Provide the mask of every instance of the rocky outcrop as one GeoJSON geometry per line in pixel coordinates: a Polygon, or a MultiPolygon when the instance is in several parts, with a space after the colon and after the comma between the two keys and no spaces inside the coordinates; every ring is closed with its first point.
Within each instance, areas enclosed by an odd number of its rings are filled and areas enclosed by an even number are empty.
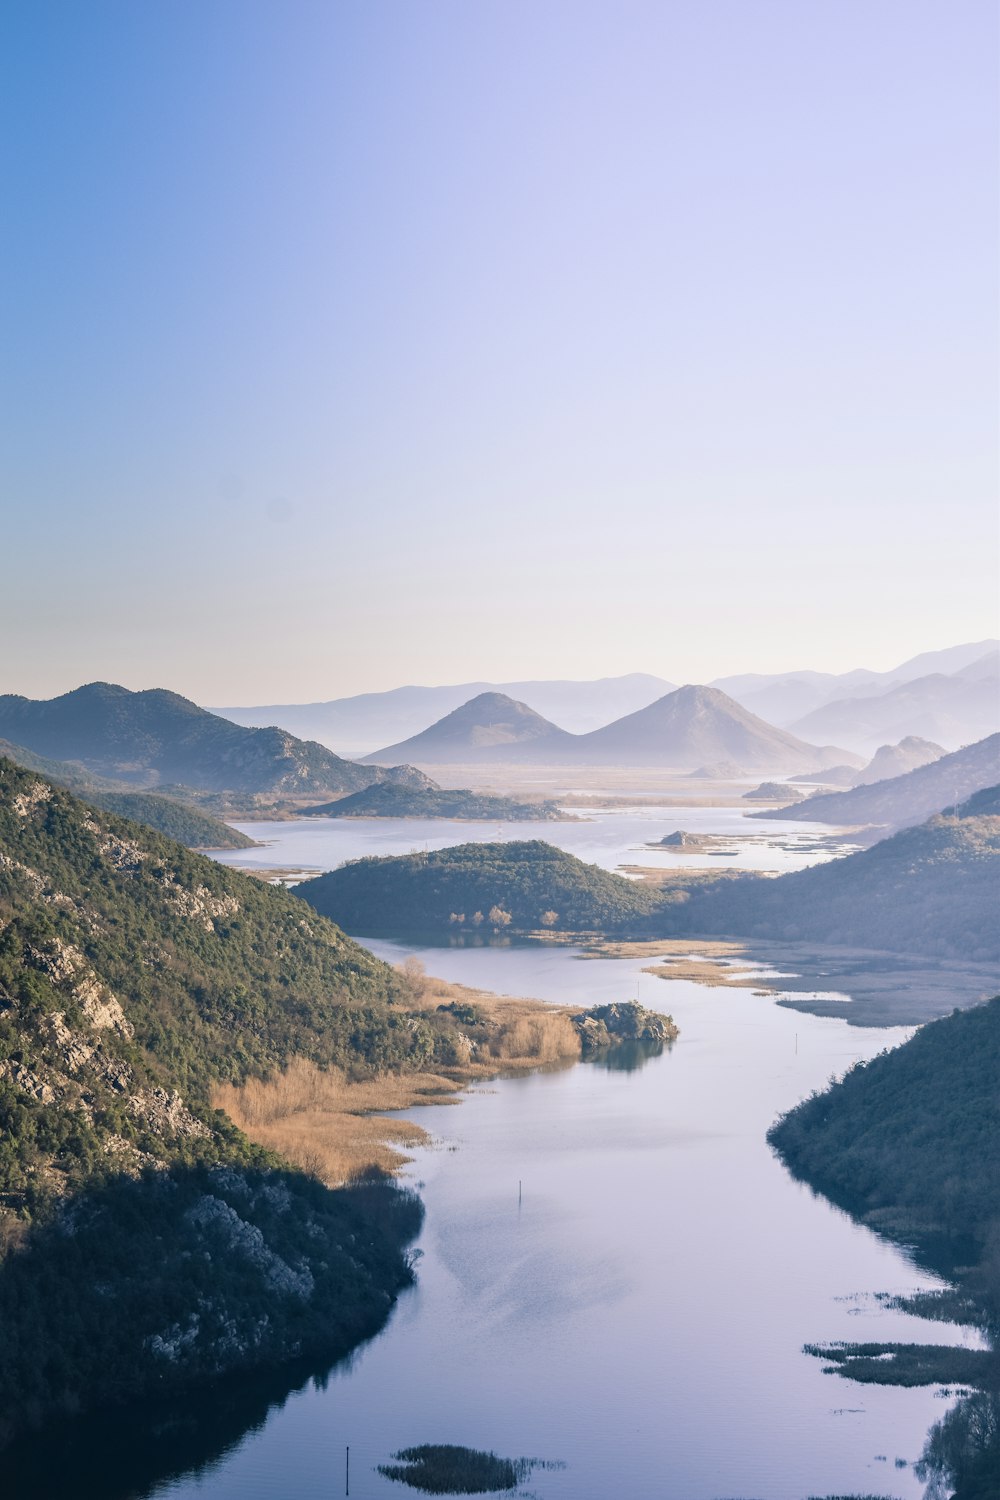
{"type": "Polygon", "coordinates": [[[615,1002],[580,1013],[572,1018],[584,1053],[611,1046],[623,1041],[638,1041],[663,1042],[673,1040],[680,1033],[671,1016],[648,1010],[637,1003],[638,1002],[615,1002]]]}

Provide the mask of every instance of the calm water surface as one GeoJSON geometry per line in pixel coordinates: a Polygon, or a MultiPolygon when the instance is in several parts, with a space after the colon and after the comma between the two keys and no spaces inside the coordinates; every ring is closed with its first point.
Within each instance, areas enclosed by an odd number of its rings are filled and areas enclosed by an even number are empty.
{"type": "MultiPolygon", "coordinates": [[[[840,1338],[951,1341],[956,1330],[881,1309],[871,1294],[934,1285],[901,1255],[789,1178],[762,1139],[773,1116],[855,1060],[905,1039],[903,1030],[870,1032],[780,1009],[771,998],[640,978],[643,1003],[668,1002],[682,1030],[679,1042],[635,1072],[588,1065],[480,1086],[463,1104],[420,1111],[435,1140],[411,1168],[428,1208],[417,1289],[403,1297],[387,1329],[323,1390],[300,1391],[211,1473],[162,1485],[154,1494],[216,1500],[341,1494],[344,1447],[351,1444],[353,1497],[406,1494],[372,1468],[399,1447],[433,1440],[566,1461],[565,1471],[535,1474],[527,1487],[544,1500],[764,1497],[785,1500],[855,1491],[909,1497],[923,1493],[909,1466],[947,1403],[930,1390],[892,1390],[846,1383],[800,1351],[804,1342],[840,1338]]],[[[445,977],[516,993],[593,1002],[634,993],[638,964],[577,958],[571,950],[505,949],[421,950],[380,942],[376,950],[395,961],[413,952],[445,977]]]]}
{"type": "Polygon", "coordinates": [[[502,823],[432,819],[304,819],[288,822],[242,822],[234,825],[265,847],[221,852],[215,856],[225,863],[245,868],[272,864],[322,872],[363,856],[438,849],[462,843],[542,839],[587,861],[612,870],[625,863],[670,869],[731,867],[784,872],[802,868],[845,851],[846,845],[832,844],[828,825],[758,821],[739,808],[703,808],[653,804],[641,807],[597,809],[574,822],[530,822],[502,823]],[[721,854],[673,853],[646,847],[677,829],[739,839],[734,851],[721,854]]]}
{"type": "MultiPolygon", "coordinates": [[[[351,1446],[351,1495],[374,1497],[414,1493],[379,1477],[373,1467],[403,1445],[443,1441],[566,1462],[565,1470],[535,1473],[527,1486],[541,1500],[715,1500],[738,1496],[782,1500],[855,1492],[910,1498],[923,1494],[910,1466],[950,1402],[931,1389],[900,1390],[850,1384],[801,1352],[803,1343],[829,1340],[978,1341],[976,1334],[886,1311],[873,1295],[935,1285],[902,1255],[790,1178],[765,1145],[765,1131],[777,1114],[858,1060],[905,1040],[904,1029],[868,1030],[783,1009],[770,997],[642,976],[640,961],[584,960],[573,949],[533,947],[426,949],[379,941],[369,945],[393,963],[413,953],[446,979],[512,994],[588,1004],[633,997],[674,1014],[682,1033],[675,1045],[632,1072],[591,1064],[479,1086],[462,1104],[418,1112],[434,1140],[409,1170],[428,1207],[417,1288],[403,1297],[386,1330],[325,1385],[299,1391],[211,1470],[144,1491],[181,1500],[293,1496],[308,1500],[344,1493],[344,1448],[351,1446]]],[[[748,845],[747,862],[774,869],[798,868],[818,857],[780,825],[749,824],[738,810],[660,808],[609,812],[583,824],[506,825],[502,837],[542,836],[608,868],[634,861],[636,848],[677,826],[716,833],[768,833],[768,845],[748,845]]],[[[268,840],[267,863],[328,868],[350,857],[498,836],[495,825],[326,821],[240,826],[268,840]]],[[[261,864],[263,850],[224,855],[228,863],[261,864]]]]}

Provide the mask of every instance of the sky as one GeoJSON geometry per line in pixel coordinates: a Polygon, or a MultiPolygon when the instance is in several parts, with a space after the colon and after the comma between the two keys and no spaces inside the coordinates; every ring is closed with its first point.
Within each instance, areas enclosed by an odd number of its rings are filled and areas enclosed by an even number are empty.
{"type": "Polygon", "coordinates": [[[416,682],[594,677],[640,670],[687,682],[743,671],[885,669],[918,652],[998,634],[998,14],[991,0],[393,0],[7,0],[0,12],[0,691],[46,697],[94,679],[172,688],[205,703],[303,702],[416,682]]]}

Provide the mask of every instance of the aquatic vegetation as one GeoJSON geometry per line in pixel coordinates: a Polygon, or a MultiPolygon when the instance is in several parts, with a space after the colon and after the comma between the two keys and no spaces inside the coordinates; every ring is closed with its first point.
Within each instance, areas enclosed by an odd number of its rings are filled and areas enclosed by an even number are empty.
{"type": "Polygon", "coordinates": [[[991,1351],[944,1345],[867,1343],[806,1344],[803,1352],[829,1361],[824,1373],[838,1373],[858,1382],[883,1385],[912,1386],[944,1383],[962,1386],[980,1386],[996,1380],[997,1358],[991,1351]]]}
{"type": "Polygon", "coordinates": [[[531,1458],[504,1459],[495,1453],[454,1445],[425,1444],[403,1449],[393,1455],[394,1463],[379,1465],[378,1470],[382,1475],[430,1494],[470,1494],[511,1492],[524,1482],[536,1468],[561,1468],[563,1464],[531,1458]]]}

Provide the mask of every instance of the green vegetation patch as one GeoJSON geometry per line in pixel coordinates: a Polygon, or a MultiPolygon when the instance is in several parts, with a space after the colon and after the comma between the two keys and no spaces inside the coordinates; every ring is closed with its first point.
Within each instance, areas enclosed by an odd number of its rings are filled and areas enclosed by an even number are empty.
{"type": "Polygon", "coordinates": [[[818,943],[981,962],[1000,961],[1000,924],[995,920],[1000,882],[1000,817],[984,816],[958,819],[936,816],[924,824],[907,829],[863,851],[775,879],[750,875],[714,887],[692,888],[682,908],[664,908],[660,935],[696,933],[818,943]]]}
{"type": "Polygon", "coordinates": [[[773,1126],[768,1138],[794,1172],[872,1226],[917,1250],[920,1260],[958,1283],[955,1291],[887,1302],[927,1316],[948,1317],[983,1327],[993,1347],[984,1350],[918,1345],[843,1344],[807,1346],[807,1351],[829,1361],[828,1367],[856,1381],[907,1386],[933,1384],[982,1388],[963,1398],[932,1430],[915,1474],[958,1500],[995,1500],[1000,1462],[1000,1357],[995,1348],[1000,1309],[1000,998],[927,1024],[902,1046],[852,1069],[840,1083],[806,1100],[773,1126]]]}
{"type": "Polygon", "coordinates": [[[124,1176],[78,1193],[59,1215],[36,1225],[23,1247],[0,1263],[0,1325],[5,1330],[0,1363],[0,1444],[41,1415],[174,1392],[196,1383],[214,1382],[229,1372],[266,1368],[303,1355],[335,1359],[381,1328],[399,1291],[414,1279],[404,1247],[419,1230],[423,1210],[415,1196],[379,1181],[333,1191],[301,1172],[223,1167],[146,1172],[138,1181],[124,1176]]]}
{"type": "Polygon", "coordinates": [[[585,862],[540,840],[501,843],[473,843],[437,851],[359,860],[295,887],[295,894],[352,932],[442,934],[551,931],[633,932],[663,904],[663,898],[653,889],[585,862]]]}
{"type": "Polygon", "coordinates": [[[507,1459],[494,1453],[453,1445],[426,1444],[403,1449],[393,1455],[395,1462],[378,1466],[378,1473],[429,1494],[475,1494],[513,1491],[528,1478],[535,1468],[555,1468],[563,1465],[530,1458],[507,1459]]]}
{"type": "Polygon", "coordinates": [[[861,1343],[838,1343],[804,1346],[804,1352],[827,1361],[825,1373],[838,1373],[856,1382],[907,1387],[931,1385],[979,1386],[995,1382],[999,1372],[997,1356],[990,1351],[942,1345],[861,1343]]]}
{"type": "Polygon", "coordinates": [[[0,739],[0,754],[25,769],[37,772],[48,780],[69,790],[91,805],[143,824],[191,848],[215,849],[252,847],[256,842],[224,822],[191,806],[181,791],[176,797],[155,793],[136,792],[127,782],[102,777],[88,771],[79,763],[47,759],[21,746],[0,739]]]}
{"type": "Polygon", "coordinates": [[[963,1279],[965,1293],[988,1298],[994,1315],[1000,1311],[1000,1264],[991,1248],[1000,1226],[1000,998],[928,1024],[901,1047],[854,1067],[833,1087],[804,1101],[772,1127],[768,1139],[795,1173],[885,1233],[905,1224],[905,1237],[933,1246],[945,1271],[955,1259],[971,1267],[963,1279]]]}
{"type": "Polygon", "coordinates": [[[256,841],[221,820],[164,796],[150,793],[123,792],[89,793],[85,799],[98,808],[140,823],[190,848],[207,849],[225,849],[254,847],[256,841]]]}
{"type": "Polygon", "coordinates": [[[432,786],[424,787],[382,783],[330,802],[301,809],[301,816],[422,818],[491,821],[576,821],[553,801],[522,802],[508,797],[482,794],[466,789],[447,790],[432,786]]]}
{"type": "Polygon", "coordinates": [[[314,1353],[335,1357],[381,1326],[399,1289],[412,1279],[403,1247],[420,1225],[419,1203],[384,1183],[334,1193],[310,1176],[288,1171],[211,1107],[214,1086],[269,1075],[295,1057],[344,1068],[352,1075],[424,1066],[459,1028],[450,1015],[435,1025],[403,1009],[406,987],[398,975],[288,893],[238,874],[132,821],[97,810],[50,783],[0,758],[0,1328],[0,1445],[31,1421],[131,1396],[161,1392],[314,1353]]]}

